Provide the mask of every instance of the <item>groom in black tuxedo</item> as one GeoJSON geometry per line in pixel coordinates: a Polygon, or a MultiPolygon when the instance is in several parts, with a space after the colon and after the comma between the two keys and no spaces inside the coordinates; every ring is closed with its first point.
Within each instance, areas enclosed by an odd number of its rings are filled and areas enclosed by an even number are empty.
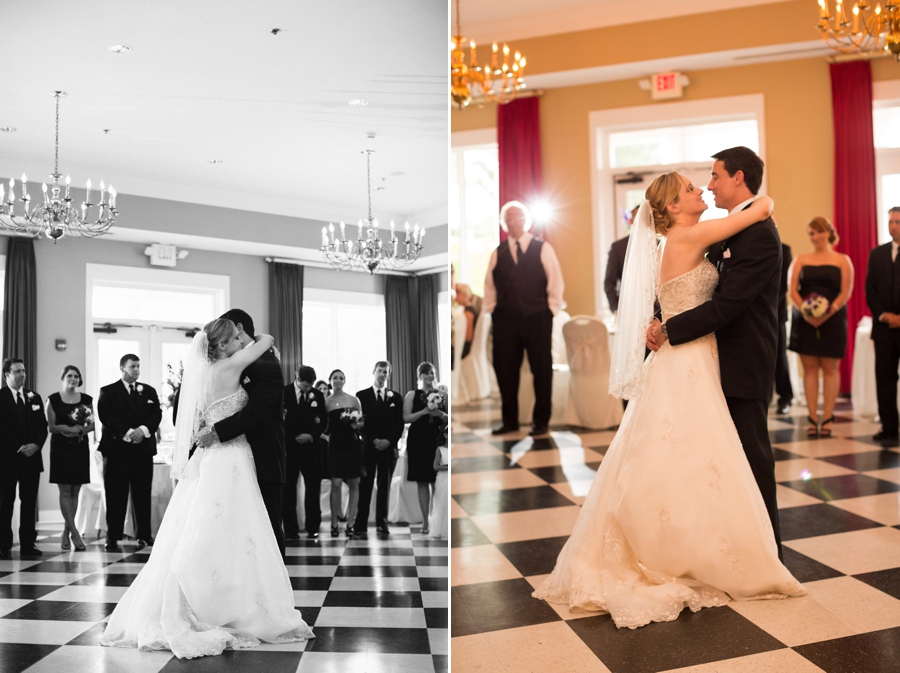
{"type": "MultiPolygon", "coordinates": [[[[210,432],[201,434],[197,445],[207,446],[213,442],[213,435],[221,442],[227,442],[243,434],[249,442],[254,458],[259,486],[282,557],[285,557],[285,541],[282,519],[283,494],[286,475],[286,456],[284,432],[283,378],[281,365],[275,353],[270,350],[248,366],[241,374],[241,385],[248,394],[250,400],[239,412],[213,425],[210,432]]],[[[242,309],[232,309],[219,317],[233,321],[238,329],[237,338],[245,347],[254,341],[255,333],[253,319],[242,309]]]]}
{"type": "MultiPolygon", "coordinates": [[[[687,343],[714,331],[717,339],[722,387],[732,418],[770,517],[780,558],[782,554],[777,508],[774,459],[767,427],[767,412],[774,381],[778,331],[778,297],[781,279],[782,249],[779,233],[772,219],[768,218],[709,248],[708,258],[719,270],[719,283],[711,300],[660,323],[655,320],[649,329],[648,346],[656,351],[667,338],[673,345],[687,343]]],[[[715,154],[711,180],[708,187],[715,197],[715,205],[732,213],[745,209],[755,198],[762,183],[763,161],[747,147],[734,147],[715,154]]]]}
{"type": "Polygon", "coordinates": [[[139,383],[140,361],[137,355],[127,354],[120,359],[121,379],[101,388],[97,408],[103,431],[98,449],[104,458],[104,483],[107,511],[107,541],[105,547],[106,551],[119,551],[118,542],[122,538],[130,488],[134,509],[136,536],[139,549],[152,544],[150,507],[153,473],[153,456],[157,453],[156,432],[161,421],[162,414],[157,392],[151,386],[139,383]]]}

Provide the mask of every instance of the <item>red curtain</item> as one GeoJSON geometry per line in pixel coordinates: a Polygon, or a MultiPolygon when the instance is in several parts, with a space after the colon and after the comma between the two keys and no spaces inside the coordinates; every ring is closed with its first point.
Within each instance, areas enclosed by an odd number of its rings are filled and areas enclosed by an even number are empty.
{"type": "Polygon", "coordinates": [[[834,180],[834,223],[840,238],[840,250],[850,257],[855,269],[853,293],[848,304],[848,347],[841,365],[841,393],[850,392],[856,324],[869,313],[865,302],[865,281],[869,251],[877,245],[875,153],[873,135],[872,90],[871,70],[869,60],[830,64],[834,126],[835,167],[834,180]]]}
{"type": "MultiPolygon", "coordinates": [[[[501,207],[510,200],[517,200],[528,206],[541,193],[541,165],[539,111],[539,98],[535,96],[515,100],[498,106],[497,130],[498,140],[499,175],[499,201],[501,207]]],[[[536,221],[531,233],[538,235],[542,233],[541,223],[536,221]]],[[[500,235],[501,241],[506,239],[506,233],[501,229],[500,235]]]]}

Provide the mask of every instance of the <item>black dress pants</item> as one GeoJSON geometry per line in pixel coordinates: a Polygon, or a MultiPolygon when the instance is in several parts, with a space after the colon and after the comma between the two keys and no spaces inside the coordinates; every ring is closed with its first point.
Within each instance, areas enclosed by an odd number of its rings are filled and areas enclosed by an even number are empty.
{"type": "Polygon", "coordinates": [[[875,361],[875,375],[878,410],[883,430],[890,434],[898,434],[898,407],[897,402],[898,368],[900,364],[900,339],[890,335],[888,339],[874,341],[875,361]]]}
{"type": "Polygon", "coordinates": [[[21,549],[29,549],[34,547],[36,538],[36,510],[40,473],[29,471],[24,472],[4,466],[0,471],[0,550],[8,550],[13,546],[12,519],[15,502],[17,485],[20,503],[19,540],[21,549]]]}
{"type": "Polygon", "coordinates": [[[779,558],[783,559],[777,505],[774,467],[775,463],[768,432],[767,421],[768,401],[726,397],[726,401],[746,456],[768,512],[777,545],[779,558]]]}
{"type": "Polygon", "coordinates": [[[786,344],[786,326],[784,322],[779,323],[778,343],[776,352],[775,375],[775,388],[778,399],[779,406],[790,404],[793,398],[793,393],[788,362],[786,344]]]}
{"type": "Polygon", "coordinates": [[[284,485],[283,483],[270,481],[258,481],[259,487],[279,549],[283,559],[285,556],[285,541],[283,525],[283,516],[282,512],[284,485]]]}
{"type": "Polygon", "coordinates": [[[364,450],[363,461],[366,474],[360,480],[357,515],[354,527],[355,531],[363,532],[367,529],[368,523],[373,486],[377,486],[375,523],[377,527],[387,526],[390,485],[396,461],[393,445],[381,451],[367,445],[364,450]]]}
{"type": "Polygon", "coordinates": [[[107,457],[104,473],[104,485],[106,497],[107,540],[112,541],[122,540],[130,490],[134,511],[134,522],[136,539],[151,540],[150,508],[153,472],[153,461],[150,455],[130,455],[114,452],[107,457]]]}
{"type": "Polygon", "coordinates": [[[533,424],[537,427],[547,427],[551,416],[552,382],[552,353],[551,344],[553,315],[549,308],[536,314],[525,317],[508,311],[500,312],[495,311],[493,317],[493,364],[502,401],[502,424],[511,427],[519,427],[518,397],[523,354],[527,354],[534,381],[535,404],[533,414],[533,424]]]}
{"type": "Polygon", "coordinates": [[[296,445],[298,446],[287,451],[286,470],[287,474],[284,495],[283,525],[285,534],[294,535],[300,532],[297,514],[297,480],[302,474],[304,485],[304,506],[305,516],[304,527],[307,533],[318,533],[321,522],[321,507],[320,502],[322,471],[322,452],[317,442],[296,445]]]}

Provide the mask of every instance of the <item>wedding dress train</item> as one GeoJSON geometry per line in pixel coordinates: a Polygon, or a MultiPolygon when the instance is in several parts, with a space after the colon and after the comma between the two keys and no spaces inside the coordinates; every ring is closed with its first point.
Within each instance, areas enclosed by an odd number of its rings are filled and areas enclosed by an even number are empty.
{"type": "MultiPolygon", "coordinates": [[[[103,645],[151,650],[168,649],[181,659],[220,654],[227,646],[236,649],[256,646],[262,641],[281,644],[315,637],[294,606],[291,582],[282,560],[258,486],[254,461],[249,445],[243,435],[231,441],[197,449],[191,458],[169,504],[148,561],[112,613],[101,641],[103,645]]],[[[248,395],[243,389],[208,405],[204,415],[210,425],[237,412],[247,403],[248,395]]]]}
{"type": "MultiPolygon", "coordinates": [[[[770,520],[731,418],[721,388],[715,335],[708,336],[673,348],[667,341],[644,365],[643,393],[629,403],[623,421],[601,464],[570,537],[559,556],[555,568],[533,596],[573,608],[610,613],[617,626],[635,628],[653,621],[672,621],[687,606],[694,611],[736,600],[783,598],[807,593],[779,560],[770,520]]],[[[659,299],[665,319],[701,304],[711,297],[719,277],[714,267],[705,259],[698,267],[659,286],[659,299]]]]}

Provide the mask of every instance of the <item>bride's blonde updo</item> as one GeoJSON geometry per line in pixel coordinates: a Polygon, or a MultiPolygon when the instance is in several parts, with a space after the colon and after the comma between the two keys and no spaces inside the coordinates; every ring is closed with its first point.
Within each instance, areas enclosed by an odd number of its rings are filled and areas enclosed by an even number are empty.
{"type": "Polygon", "coordinates": [[[237,336],[237,329],[234,323],[229,319],[219,318],[207,323],[202,330],[206,332],[208,341],[207,352],[207,357],[208,361],[212,362],[216,361],[219,344],[229,341],[237,336]]]}
{"type": "Polygon", "coordinates": [[[674,219],[667,209],[668,205],[678,201],[683,182],[682,176],[676,172],[670,172],[659,177],[646,189],[645,196],[651,207],[655,231],[660,235],[665,235],[674,224],[674,219]]]}

